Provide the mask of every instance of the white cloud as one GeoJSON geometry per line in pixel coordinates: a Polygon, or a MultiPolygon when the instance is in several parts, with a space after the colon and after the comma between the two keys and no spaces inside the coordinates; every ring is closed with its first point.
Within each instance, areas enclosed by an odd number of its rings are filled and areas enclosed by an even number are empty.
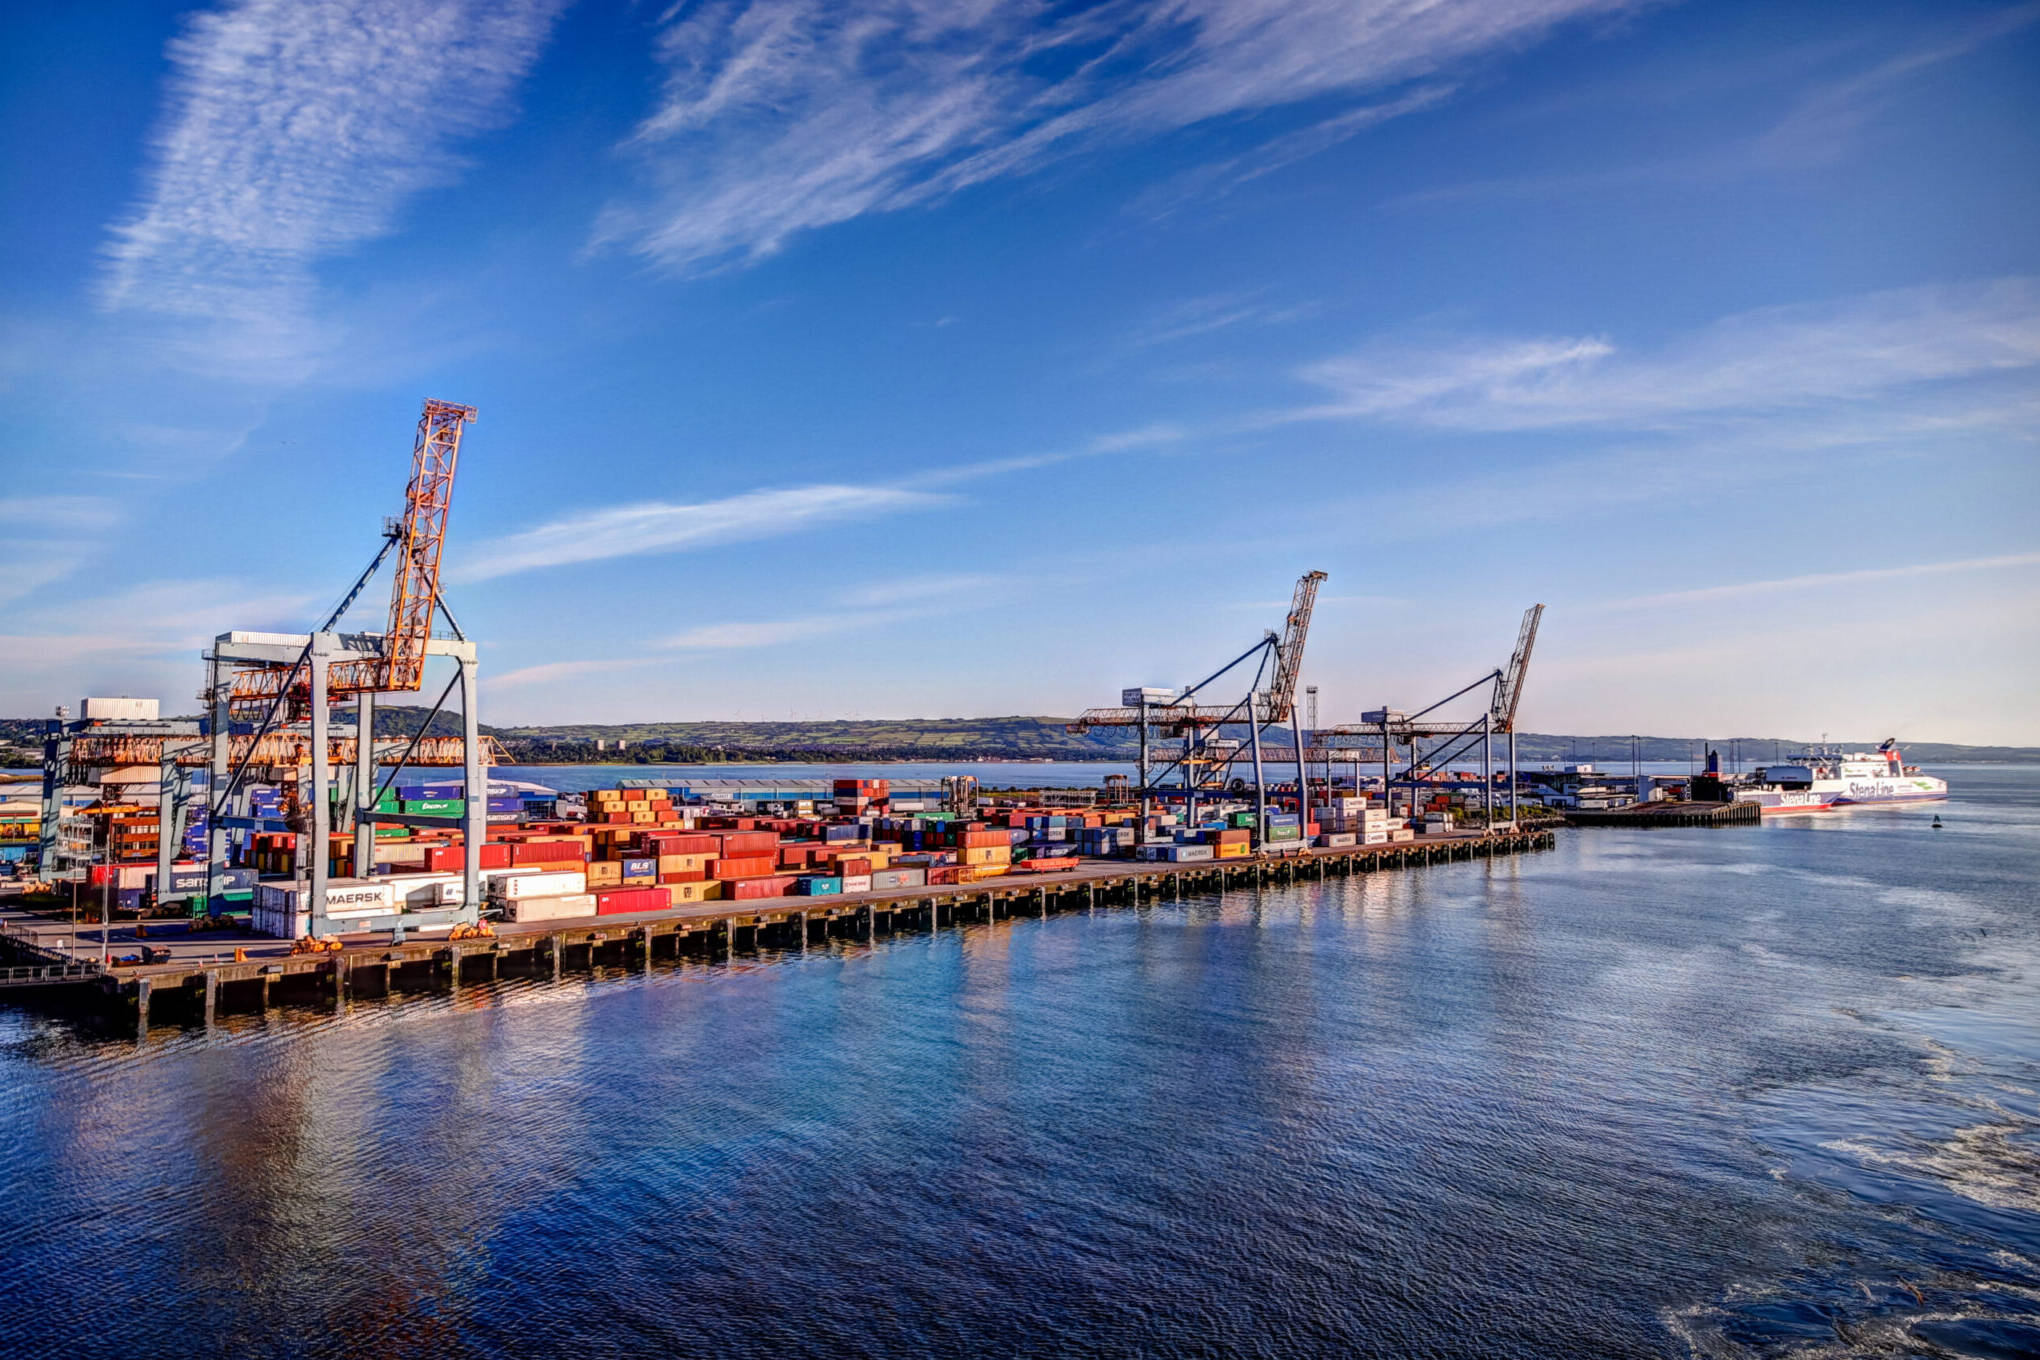
{"type": "Polygon", "coordinates": [[[2025,553],[1829,573],[1819,573],[1735,583],[1594,602],[1574,607],[1580,611],[1620,611],[1738,599],[1759,594],[1786,592],[1942,574],[1981,571],[2040,565],[2040,552],[2025,553]]]}
{"type": "Polygon", "coordinates": [[[120,510],[110,501],[96,497],[69,495],[0,495],[0,604],[32,597],[38,591],[61,580],[92,559],[95,537],[120,522],[120,510]]]}
{"type": "Polygon", "coordinates": [[[1732,316],[1652,352],[1629,353],[1602,336],[1469,341],[1426,348],[1381,342],[1362,352],[1319,362],[1301,376],[1333,394],[1329,402],[1285,413],[1283,419],[1364,417],[1460,429],[1511,430],[1592,425],[1657,429],[1712,418],[1771,415],[1888,397],[1931,384],[2027,373],[2040,363],[2040,289],[2031,278],[2009,278],[1978,285],[1918,288],[1870,294],[1836,303],[1775,307],[1732,316]]]}
{"type": "Polygon", "coordinates": [[[777,620],[728,622],[695,626],[661,641],[659,647],[677,650],[737,650],[759,648],[850,631],[892,621],[899,616],[889,613],[844,612],[777,620]]]}
{"type": "Polygon", "coordinates": [[[541,48],[563,0],[404,0],[230,0],[192,19],[168,50],[172,67],[166,112],[154,135],[155,155],[139,205],[112,233],[102,296],[106,306],[208,325],[206,342],[251,362],[301,359],[308,346],[315,262],[390,232],[406,202],[459,170],[450,145],[501,120],[514,86],[541,48]]]}
{"type": "Polygon", "coordinates": [[[659,658],[618,658],[614,659],[592,659],[539,664],[481,677],[484,692],[507,688],[513,688],[642,667],[653,664],[659,658]]]}
{"type": "Polygon", "coordinates": [[[20,495],[16,496],[0,496],[0,526],[7,526],[10,534],[25,528],[86,531],[107,529],[119,520],[119,513],[112,503],[101,498],[72,495],[20,495]]]}
{"type": "Polygon", "coordinates": [[[478,557],[458,563],[449,576],[456,581],[479,581],[537,568],[680,550],[800,532],[827,523],[933,507],[946,503],[946,498],[921,491],[823,484],[746,493],[717,501],[688,504],[647,502],[584,512],[494,540],[478,557]]]}
{"type": "MultiPolygon", "coordinates": [[[[1158,5],[1121,0],[1051,14],[1036,6],[918,0],[880,0],[852,7],[823,0],[726,0],[674,9],[660,37],[659,57],[668,72],[661,102],[626,145],[643,169],[644,192],[605,211],[596,235],[681,273],[770,254],[796,233],[943,197],[969,185],[1030,171],[1075,151],[1312,100],[1353,99],[1431,75],[1442,67],[1533,39],[1564,19],[1629,7],[1629,0],[1182,0],[1158,5]]],[[[1427,99],[1319,119],[1306,133],[1268,136],[1267,161],[1286,163],[1427,99]]],[[[1251,155],[1227,164],[1232,183],[1257,173],[1251,155]]]]}
{"type": "Polygon", "coordinates": [[[1189,298],[1163,309],[1130,331],[1124,342],[1130,350],[1145,350],[1244,325],[1262,326],[1282,324],[1311,314],[1316,304],[1307,303],[1284,307],[1272,306],[1257,292],[1243,293],[1221,293],[1189,298]]]}
{"type": "Polygon", "coordinates": [[[1011,583],[1011,578],[969,573],[951,575],[899,578],[872,583],[844,591],[840,597],[846,605],[859,608],[871,608],[936,600],[962,595],[980,595],[1005,588],[1011,583]]]}
{"type": "Polygon", "coordinates": [[[44,710],[47,703],[99,685],[111,692],[160,693],[172,709],[187,702],[202,680],[201,650],[220,632],[233,628],[301,627],[316,598],[279,589],[251,589],[246,581],[228,578],[151,581],[97,597],[66,593],[62,599],[33,603],[8,622],[24,630],[0,637],[0,703],[12,704],[15,711],[44,710]]]}

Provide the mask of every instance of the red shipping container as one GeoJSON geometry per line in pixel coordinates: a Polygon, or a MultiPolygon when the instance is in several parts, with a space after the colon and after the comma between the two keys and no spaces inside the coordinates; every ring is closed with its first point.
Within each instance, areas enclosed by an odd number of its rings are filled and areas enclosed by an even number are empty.
{"type": "Polygon", "coordinates": [[[762,856],[717,858],[709,863],[709,876],[719,880],[731,880],[771,874],[778,868],[776,856],[768,854],[762,856]]]}
{"type": "Polygon", "coordinates": [[[705,881],[707,876],[703,870],[691,870],[660,874],[657,881],[661,884],[667,884],[697,882],[705,881]]]}
{"type": "Polygon", "coordinates": [[[516,865],[533,865],[584,861],[585,857],[582,847],[577,842],[536,842],[511,846],[511,864],[516,865]]]}
{"type": "Polygon", "coordinates": [[[769,831],[740,831],[724,833],[721,838],[720,855],[733,858],[775,853],[779,842],[778,833],[769,831]]]}
{"type": "Polygon", "coordinates": [[[869,858],[844,856],[837,860],[837,869],[843,876],[860,876],[869,875],[873,870],[872,862],[869,858]]]}
{"type": "Polygon", "coordinates": [[[671,894],[663,887],[631,887],[602,890],[595,892],[597,915],[668,909],[671,905],[671,894]]]}
{"type": "Polygon", "coordinates": [[[778,897],[787,895],[794,880],[792,875],[765,875],[728,881],[724,889],[725,897],[740,900],[778,897]]]}

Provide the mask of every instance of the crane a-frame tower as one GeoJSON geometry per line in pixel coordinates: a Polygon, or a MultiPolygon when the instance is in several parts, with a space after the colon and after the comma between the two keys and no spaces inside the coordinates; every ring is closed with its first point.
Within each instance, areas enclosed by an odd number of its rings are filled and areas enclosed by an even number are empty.
{"type": "Polygon", "coordinates": [[[1282,632],[1269,631],[1244,652],[1197,683],[1180,690],[1144,688],[1124,690],[1121,706],[1088,709],[1067,727],[1078,734],[1098,727],[1135,729],[1139,736],[1137,763],[1143,837],[1151,798],[1172,777],[1193,807],[1199,791],[1213,789],[1242,754],[1235,743],[1225,747],[1217,734],[1226,726],[1244,726],[1248,732],[1260,835],[1266,831],[1266,797],[1261,741],[1263,728],[1289,723],[1296,743],[1300,810],[1306,823],[1309,813],[1302,744],[1294,696],[1317,594],[1327,573],[1310,570],[1297,581],[1282,632]],[[1208,689],[1252,660],[1256,664],[1245,697],[1229,705],[1204,702],[1208,689]],[[1184,741],[1179,754],[1157,766],[1151,750],[1151,735],[1157,732],[1184,741]]]}

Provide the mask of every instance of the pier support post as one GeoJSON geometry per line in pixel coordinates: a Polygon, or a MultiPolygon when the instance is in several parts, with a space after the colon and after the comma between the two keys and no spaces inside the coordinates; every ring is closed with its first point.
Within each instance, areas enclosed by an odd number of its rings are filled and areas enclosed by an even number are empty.
{"type": "Polygon", "coordinates": [[[641,971],[647,974],[651,971],[652,963],[653,931],[651,926],[647,925],[644,929],[642,936],[643,954],[641,971]]]}
{"type": "Polygon", "coordinates": [[[265,1013],[270,1007],[271,1003],[272,977],[265,973],[261,978],[260,997],[261,1008],[265,1013]]]}
{"type": "Polygon", "coordinates": [[[137,1040],[146,1038],[150,1020],[151,995],[153,986],[152,980],[145,976],[137,979],[136,988],[137,1012],[137,1040]]]}
{"type": "Polygon", "coordinates": [[[344,955],[335,955],[333,963],[332,983],[334,1010],[338,1012],[344,1010],[348,985],[347,968],[344,955]]]}
{"type": "Polygon", "coordinates": [[[810,917],[806,910],[802,910],[798,915],[799,943],[799,952],[806,953],[809,947],[810,917]]]}
{"type": "Polygon", "coordinates": [[[451,988],[457,991],[461,983],[462,959],[462,950],[457,946],[449,948],[449,958],[448,963],[451,988]]]}
{"type": "Polygon", "coordinates": [[[203,1019],[205,1027],[209,1029],[215,1024],[219,983],[219,976],[217,970],[207,970],[204,975],[203,1010],[203,1019]]]}
{"type": "Polygon", "coordinates": [[[562,980],[563,960],[563,940],[560,934],[554,932],[550,937],[551,970],[553,982],[557,983],[562,980]]]}

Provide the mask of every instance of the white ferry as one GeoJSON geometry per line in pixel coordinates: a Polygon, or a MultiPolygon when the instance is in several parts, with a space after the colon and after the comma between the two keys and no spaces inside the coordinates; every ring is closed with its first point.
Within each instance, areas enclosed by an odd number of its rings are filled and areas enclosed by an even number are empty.
{"type": "Polygon", "coordinates": [[[1894,739],[1883,742],[1875,753],[1844,753],[1822,749],[1795,754],[1788,763],[1759,768],[1747,781],[1733,786],[1735,801],[1755,802],[1765,814],[1821,811],[1851,807],[1917,803],[1946,800],[1948,783],[1905,764],[1894,739]]]}

